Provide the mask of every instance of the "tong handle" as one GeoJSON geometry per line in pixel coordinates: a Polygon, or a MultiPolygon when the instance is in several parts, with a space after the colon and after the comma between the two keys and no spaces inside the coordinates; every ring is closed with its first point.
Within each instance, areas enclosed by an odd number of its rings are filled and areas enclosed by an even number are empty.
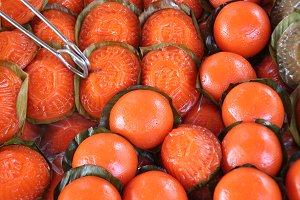
{"type": "Polygon", "coordinates": [[[46,43],[42,41],[38,38],[32,33],[19,24],[14,20],[12,19],[2,11],[0,9],[0,16],[9,22],[14,26],[25,34],[41,46],[45,48],[49,51],[54,54],[56,54],[56,51],[46,43]]]}
{"type": "Polygon", "coordinates": [[[49,21],[37,10],[26,0],[19,0],[24,4],[39,18],[49,27],[62,39],[64,43],[70,43],[66,37],[49,21]]]}
{"type": "Polygon", "coordinates": [[[26,0],[19,0],[23,3],[35,14],[54,31],[65,43],[64,47],[66,48],[64,49],[60,49],[56,50],[54,49],[46,43],[41,40],[14,20],[7,15],[2,11],[0,9],[0,17],[4,18],[6,20],[29,37],[35,42],[46,49],[53,54],[61,61],[62,61],[65,66],[73,72],[82,78],[86,78],[88,75],[88,71],[90,66],[90,62],[89,61],[86,57],[75,44],[71,43],[56,27],[50,22],[38,11],[26,0]],[[68,55],[73,61],[82,71],[79,71],[79,70],[75,68],[66,61],[62,55],[62,53],[64,53],[68,55]]]}

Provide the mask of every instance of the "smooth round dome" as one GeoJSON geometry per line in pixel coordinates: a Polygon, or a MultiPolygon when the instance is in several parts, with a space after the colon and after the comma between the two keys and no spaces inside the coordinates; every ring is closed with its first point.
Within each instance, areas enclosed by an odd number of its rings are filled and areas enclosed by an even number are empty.
{"type": "Polygon", "coordinates": [[[219,52],[208,57],[203,61],[200,67],[200,81],[203,89],[207,91],[216,101],[220,101],[222,94],[228,87],[231,83],[235,83],[257,78],[256,77],[256,74],[250,63],[246,59],[239,55],[234,53],[228,52],[219,52]]]}
{"type": "Polygon", "coordinates": [[[277,184],[271,177],[260,171],[256,169],[248,167],[241,167],[229,172],[221,178],[214,191],[213,198],[215,200],[239,200],[246,199],[257,200],[261,199],[276,200],[280,200],[282,199],[280,190],[277,184]]]}
{"type": "Polygon", "coordinates": [[[293,163],[290,167],[287,172],[285,183],[286,183],[286,190],[289,200],[299,200],[300,198],[300,159],[299,159],[293,163]]]}
{"type": "Polygon", "coordinates": [[[138,164],[138,158],[135,150],[133,146],[124,138],[116,134],[108,133],[100,133],[91,136],[86,139],[79,145],[74,154],[72,165],[73,168],[87,164],[97,165],[102,167],[109,171],[112,175],[120,180],[125,184],[132,179],[135,175],[137,170],[138,164]]]}
{"type": "Polygon", "coordinates": [[[58,198],[58,200],[73,200],[77,199],[84,200],[121,200],[121,196],[117,190],[112,184],[105,180],[101,178],[93,176],[86,176],[75,180],[69,184],[63,189],[58,198]]]}
{"type": "Polygon", "coordinates": [[[251,164],[255,166],[260,170],[272,176],[276,176],[281,168],[283,157],[281,147],[279,140],[274,132],[270,129],[262,125],[252,122],[244,122],[232,128],[226,135],[222,142],[222,168],[225,173],[238,166],[241,166],[245,164],[251,164]]]}
{"type": "Polygon", "coordinates": [[[148,171],[137,176],[128,183],[123,192],[122,200],[130,200],[134,199],[143,200],[187,200],[188,198],[186,193],[183,187],[175,178],[168,174],[160,171],[148,171]]]}
{"type": "MultiPolygon", "coordinates": [[[[220,6],[224,3],[231,1],[229,0],[209,0],[209,3],[215,8],[219,7],[220,6]]],[[[259,4],[261,0],[243,0],[246,1],[253,2],[259,4]]]]}
{"type": "Polygon", "coordinates": [[[133,144],[142,149],[150,149],[155,147],[162,143],[166,135],[172,130],[173,122],[173,113],[170,105],[168,100],[162,95],[156,92],[148,90],[134,90],[122,96],[116,103],[113,107],[110,114],[109,121],[111,131],[118,133],[124,136],[130,140],[133,144]]]}
{"type": "Polygon", "coordinates": [[[272,88],[265,84],[257,82],[246,82],[238,85],[233,88],[226,96],[223,103],[222,108],[222,115],[223,121],[225,126],[228,126],[235,122],[240,121],[247,122],[251,122],[256,119],[262,119],[267,120],[272,123],[280,127],[282,126],[284,119],[284,107],[280,97],[272,88]]]}
{"type": "Polygon", "coordinates": [[[267,13],[260,6],[255,3],[243,1],[239,1],[228,4],[224,7],[219,13],[216,18],[213,29],[214,29],[214,37],[217,45],[222,51],[226,51],[235,53],[240,55],[246,58],[250,58],[258,53],[265,47],[269,40],[271,32],[271,27],[269,19],[267,13]]]}

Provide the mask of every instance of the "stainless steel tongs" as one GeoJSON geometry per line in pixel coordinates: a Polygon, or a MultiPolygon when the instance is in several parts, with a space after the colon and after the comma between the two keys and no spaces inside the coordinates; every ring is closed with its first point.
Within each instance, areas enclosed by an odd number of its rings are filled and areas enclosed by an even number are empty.
{"type": "Polygon", "coordinates": [[[86,56],[82,53],[78,47],[67,39],[54,25],[50,22],[37,10],[26,0],[19,0],[25,5],[37,16],[53,30],[64,42],[64,48],[63,48],[56,50],[54,49],[46,43],[41,40],[32,33],[27,30],[7,15],[2,11],[0,9],[0,16],[2,17],[33,40],[40,45],[45,48],[53,54],[64,63],[65,66],[73,72],[82,78],[86,78],[88,75],[88,71],[90,67],[90,63],[86,56]],[[62,55],[64,53],[66,54],[70,57],[80,70],[74,67],[65,60],[62,55]]]}

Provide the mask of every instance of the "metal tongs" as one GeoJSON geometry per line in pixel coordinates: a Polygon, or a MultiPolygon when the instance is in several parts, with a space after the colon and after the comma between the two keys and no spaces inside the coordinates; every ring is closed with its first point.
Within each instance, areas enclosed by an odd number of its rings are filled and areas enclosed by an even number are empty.
{"type": "Polygon", "coordinates": [[[45,48],[53,54],[59,59],[61,60],[66,67],[76,74],[82,78],[86,78],[88,75],[88,71],[90,67],[90,63],[86,56],[82,53],[78,47],[67,39],[54,25],[50,22],[37,10],[26,0],[19,0],[25,5],[37,16],[45,23],[63,40],[65,44],[64,44],[63,48],[56,50],[54,49],[46,43],[41,40],[32,33],[27,30],[7,15],[2,11],[0,9],[0,16],[2,17],[33,40],[40,45],[45,48]],[[68,55],[73,61],[81,70],[79,70],[74,67],[65,60],[62,55],[64,53],[68,55]]]}

